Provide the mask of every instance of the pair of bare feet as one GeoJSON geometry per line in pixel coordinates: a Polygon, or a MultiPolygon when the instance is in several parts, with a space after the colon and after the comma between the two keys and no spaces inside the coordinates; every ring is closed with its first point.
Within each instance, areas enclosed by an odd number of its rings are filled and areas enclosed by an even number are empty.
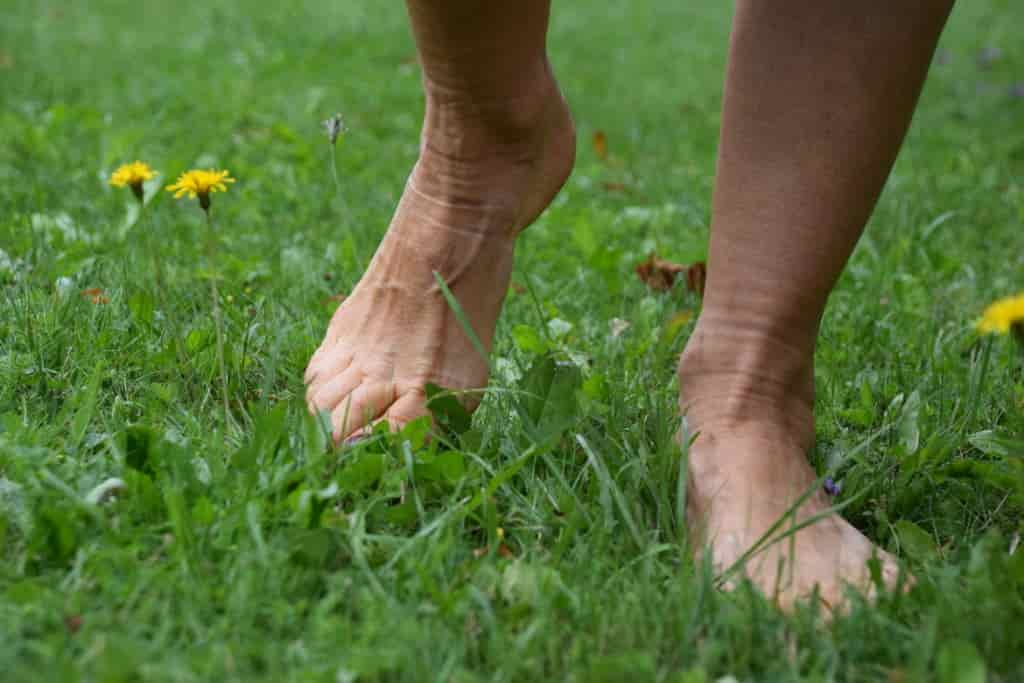
{"type": "MultiPolygon", "coordinates": [[[[324,340],[306,369],[307,400],[312,410],[330,412],[336,440],[350,439],[381,419],[397,427],[426,413],[424,385],[429,382],[452,389],[480,389],[487,384],[487,366],[472,347],[435,281],[434,271],[443,277],[488,351],[512,270],[514,238],[544,210],[572,171],[576,140],[569,110],[549,73],[531,97],[492,108],[466,105],[429,89],[421,153],[387,232],[362,280],[333,316],[324,340]]],[[[716,569],[730,568],[817,481],[805,455],[813,440],[813,350],[798,345],[707,305],[679,364],[680,404],[691,432],[698,435],[689,452],[688,522],[699,555],[706,548],[716,569]]],[[[841,605],[846,584],[869,589],[868,560],[878,556],[888,582],[896,579],[896,563],[838,515],[826,514],[818,521],[753,556],[744,572],[767,594],[786,606],[816,589],[825,605],[841,605]]],[[[781,530],[828,511],[829,502],[823,492],[813,493],[781,530]]]]}

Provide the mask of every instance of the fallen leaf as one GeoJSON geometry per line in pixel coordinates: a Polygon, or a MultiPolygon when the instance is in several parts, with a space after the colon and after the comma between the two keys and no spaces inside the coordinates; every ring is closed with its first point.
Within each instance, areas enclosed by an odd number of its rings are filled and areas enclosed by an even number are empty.
{"type": "Polygon", "coordinates": [[[518,282],[512,281],[510,285],[511,290],[516,294],[523,294],[527,291],[526,287],[518,282]]]}
{"type": "MultiPolygon", "coordinates": [[[[514,557],[514,553],[505,543],[500,543],[497,550],[497,554],[501,557],[507,559],[514,557]]],[[[485,546],[473,550],[473,554],[474,558],[479,559],[489,554],[490,550],[490,546],[485,546]]]]}
{"type": "Polygon", "coordinates": [[[703,295],[706,278],[706,264],[701,262],[685,265],[676,263],[662,259],[652,253],[645,261],[637,265],[635,270],[641,280],[655,291],[667,291],[672,288],[677,278],[682,274],[685,278],[688,291],[703,295]]]}
{"type": "Polygon", "coordinates": [[[342,293],[338,293],[328,296],[323,299],[323,304],[328,306],[334,303],[341,303],[346,299],[346,295],[342,293]]]}
{"type": "Polygon", "coordinates": [[[89,288],[81,291],[81,295],[92,303],[95,304],[106,304],[110,302],[109,298],[101,288],[89,288]]]}
{"type": "Polygon", "coordinates": [[[607,135],[601,130],[596,130],[592,138],[592,143],[595,154],[600,160],[607,160],[608,154],[607,135]]]}
{"type": "Polygon", "coordinates": [[[602,186],[606,191],[611,192],[627,192],[631,189],[627,184],[620,182],[603,182],[602,186]]]}
{"type": "Polygon", "coordinates": [[[64,619],[65,626],[68,632],[73,635],[79,631],[83,622],[81,615],[74,614],[76,615],[67,615],[64,619]]]}
{"type": "Polygon", "coordinates": [[[889,669],[886,678],[887,683],[905,683],[907,680],[907,675],[904,669],[889,669]]]}
{"type": "Polygon", "coordinates": [[[706,270],[706,264],[703,262],[696,262],[688,267],[686,273],[687,289],[697,294],[702,297],[705,289],[707,275],[706,270]]]}

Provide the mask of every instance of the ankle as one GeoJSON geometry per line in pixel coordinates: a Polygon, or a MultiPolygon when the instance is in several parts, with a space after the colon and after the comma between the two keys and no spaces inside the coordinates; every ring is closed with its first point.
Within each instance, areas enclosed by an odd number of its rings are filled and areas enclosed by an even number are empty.
{"type": "Polygon", "coordinates": [[[426,104],[423,131],[423,148],[450,159],[469,162],[514,156],[526,161],[540,157],[543,152],[543,142],[556,115],[565,104],[547,62],[533,69],[526,69],[516,83],[508,83],[501,93],[462,91],[444,87],[425,79],[424,85],[426,104]]]}
{"type": "Polygon", "coordinates": [[[809,448],[813,441],[813,348],[775,335],[766,334],[748,322],[739,324],[703,313],[680,358],[678,369],[681,409],[687,417],[690,429],[703,432],[745,428],[780,430],[805,448],[809,448]]]}

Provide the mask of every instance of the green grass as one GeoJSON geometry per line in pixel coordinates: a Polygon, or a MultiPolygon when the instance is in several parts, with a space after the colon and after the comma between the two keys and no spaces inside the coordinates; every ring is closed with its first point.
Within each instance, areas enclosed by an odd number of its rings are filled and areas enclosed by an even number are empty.
{"type": "Polygon", "coordinates": [[[302,404],[301,374],[331,311],[327,296],[350,290],[373,252],[415,156],[422,105],[405,17],[396,3],[162,3],[113,0],[77,4],[12,0],[0,27],[0,649],[4,681],[719,680],[980,681],[1024,678],[1024,552],[1008,554],[1024,509],[1024,365],[1010,342],[978,340],[970,324],[988,301],[1024,288],[1024,100],[1010,94],[1024,61],[1022,6],[998,0],[965,1],[955,12],[908,141],[877,211],[829,306],[817,357],[817,465],[842,479],[846,516],[878,543],[899,553],[919,578],[911,594],[886,596],[826,625],[809,609],[784,618],[750,590],[718,594],[709,570],[690,561],[677,511],[679,478],[673,367],[690,327],[669,322],[700,304],[681,289],[662,295],[647,291],[631,269],[651,251],[682,262],[704,256],[729,12],[722,2],[555,3],[551,56],[579,123],[580,161],[563,194],[521,241],[515,281],[497,336],[493,387],[468,429],[450,409],[448,438],[424,446],[420,425],[353,450],[333,452],[302,404]],[[215,201],[216,253],[207,259],[202,213],[157,191],[143,218],[129,228],[131,196],[104,183],[114,165],[145,159],[170,178],[190,166],[227,166],[240,181],[215,201]],[[210,290],[211,275],[220,279],[233,424],[224,424],[210,290]],[[352,130],[338,151],[339,193],[319,121],[340,109],[352,130]],[[87,502],[88,493],[111,476],[123,479],[128,490],[103,506],[87,502]],[[598,160],[588,141],[597,129],[607,132],[611,159],[598,160]],[[93,305],[80,291],[101,288],[110,302],[93,305]],[[1002,50],[983,68],[975,58],[987,46],[1002,50]],[[620,336],[610,334],[615,317],[631,323],[620,336]]]}

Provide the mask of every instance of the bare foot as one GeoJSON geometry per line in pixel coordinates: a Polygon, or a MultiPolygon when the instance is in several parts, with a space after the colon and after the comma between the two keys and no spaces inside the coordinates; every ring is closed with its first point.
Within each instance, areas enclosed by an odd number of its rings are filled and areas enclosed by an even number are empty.
{"type": "Polygon", "coordinates": [[[707,548],[716,571],[729,570],[807,492],[818,487],[770,536],[775,539],[802,522],[823,514],[819,520],[750,556],[742,570],[767,596],[785,609],[818,589],[821,602],[831,609],[843,607],[845,584],[866,592],[872,589],[867,561],[877,556],[887,585],[895,584],[898,574],[897,562],[837,514],[826,512],[830,504],[805,456],[813,442],[813,377],[809,353],[759,336],[749,329],[737,331],[701,320],[680,361],[681,404],[690,434],[699,433],[689,452],[687,521],[698,556],[707,548]]]}
{"type": "Polygon", "coordinates": [[[362,279],[333,315],[325,337],[306,369],[307,401],[311,410],[331,412],[335,440],[350,438],[375,420],[384,419],[396,427],[426,413],[424,386],[430,382],[454,390],[483,389],[488,379],[488,362],[477,353],[436,283],[434,271],[444,279],[488,353],[512,269],[514,240],[549,204],[571,171],[575,152],[573,125],[564,101],[548,71],[529,98],[493,103],[470,102],[452,93],[432,93],[428,83],[427,106],[420,154],[388,230],[362,279]]]}

